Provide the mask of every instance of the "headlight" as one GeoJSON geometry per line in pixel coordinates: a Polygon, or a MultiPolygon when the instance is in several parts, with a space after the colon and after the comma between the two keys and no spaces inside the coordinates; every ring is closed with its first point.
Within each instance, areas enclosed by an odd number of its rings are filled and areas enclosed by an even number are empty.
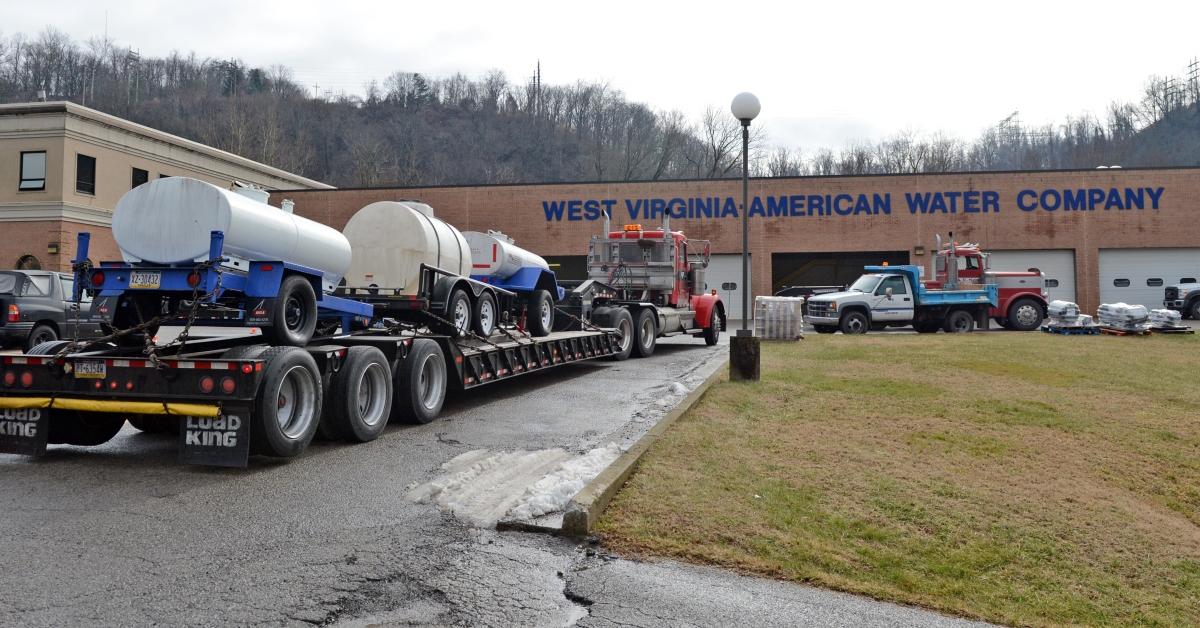
{"type": "Polygon", "coordinates": [[[829,303],[829,308],[832,312],[837,310],[837,304],[836,302],[833,302],[829,303]]]}

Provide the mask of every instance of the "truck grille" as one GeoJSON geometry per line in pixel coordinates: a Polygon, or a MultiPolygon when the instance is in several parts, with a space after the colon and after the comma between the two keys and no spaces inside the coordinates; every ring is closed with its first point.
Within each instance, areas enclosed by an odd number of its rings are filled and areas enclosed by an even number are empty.
{"type": "Polygon", "coordinates": [[[1174,287],[1166,287],[1165,292],[1164,298],[1168,301],[1172,301],[1178,299],[1178,288],[1174,287]]]}
{"type": "Polygon", "coordinates": [[[818,317],[828,317],[834,315],[834,312],[829,303],[817,303],[809,302],[807,306],[809,316],[818,317]]]}

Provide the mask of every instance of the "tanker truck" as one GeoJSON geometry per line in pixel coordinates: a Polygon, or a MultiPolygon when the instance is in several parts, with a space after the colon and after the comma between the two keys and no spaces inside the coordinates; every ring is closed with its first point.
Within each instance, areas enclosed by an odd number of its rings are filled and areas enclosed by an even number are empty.
{"type": "Polygon", "coordinates": [[[554,327],[556,303],[564,298],[565,290],[559,286],[555,274],[543,258],[517,246],[512,238],[498,231],[490,230],[485,233],[472,231],[463,232],[463,236],[469,245],[473,261],[471,278],[515,293],[518,298],[509,300],[508,307],[505,312],[509,317],[524,322],[523,327],[533,335],[539,337],[549,335],[554,327]]]}
{"type": "Polygon", "coordinates": [[[80,233],[73,267],[76,277],[73,300],[78,307],[84,288],[95,291],[97,314],[106,317],[111,332],[96,340],[43,342],[24,355],[0,357],[0,452],[40,457],[52,443],[93,447],[114,438],[127,422],[140,431],[177,433],[180,462],[244,468],[251,454],[283,458],[299,456],[315,436],[359,444],[379,437],[391,419],[425,424],[439,415],[446,395],[583,360],[629,356],[617,331],[595,327],[534,337],[498,333],[490,337],[463,331],[463,313],[494,295],[515,298],[515,293],[469,279],[470,256],[463,237],[416,202],[378,207],[351,220],[344,235],[253,199],[197,181],[171,177],[140,186],[119,203],[113,226],[125,260],[92,266],[88,261],[89,233],[80,233]],[[257,319],[282,328],[257,335],[205,337],[187,331],[200,319],[242,325],[257,319]],[[153,342],[153,325],[183,323],[181,338],[160,345],[153,342]]]}

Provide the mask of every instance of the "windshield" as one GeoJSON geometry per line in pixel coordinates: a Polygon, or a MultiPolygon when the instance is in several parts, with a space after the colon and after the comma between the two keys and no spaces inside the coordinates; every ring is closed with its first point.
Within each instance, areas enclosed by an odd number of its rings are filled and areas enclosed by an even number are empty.
{"type": "Polygon", "coordinates": [[[851,285],[848,289],[850,291],[855,291],[869,293],[873,291],[881,279],[880,275],[869,274],[862,276],[851,285]]]}

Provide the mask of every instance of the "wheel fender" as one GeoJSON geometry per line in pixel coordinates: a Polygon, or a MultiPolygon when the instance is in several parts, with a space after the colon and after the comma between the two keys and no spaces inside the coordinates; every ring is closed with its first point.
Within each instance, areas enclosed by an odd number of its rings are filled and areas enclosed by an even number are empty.
{"type": "Polygon", "coordinates": [[[695,312],[695,318],[697,327],[704,329],[708,327],[711,320],[713,309],[716,307],[719,319],[724,320],[724,313],[723,306],[718,295],[706,294],[692,296],[691,303],[692,308],[695,312]]]}
{"type": "Polygon", "coordinates": [[[869,324],[874,324],[872,314],[870,309],[863,305],[851,305],[844,308],[839,308],[839,323],[848,313],[857,311],[863,313],[866,317],[869,324]]]}
{"type": "Polygon", "coordinates": [[[444,309],[451,293],[458,288],[463,288],[473,297],[477,297],[482,288],[480,284],[469,282],[460,277],[450,276],[440,276],[434,286],[431,297],[431,305],[444,309]]]}

